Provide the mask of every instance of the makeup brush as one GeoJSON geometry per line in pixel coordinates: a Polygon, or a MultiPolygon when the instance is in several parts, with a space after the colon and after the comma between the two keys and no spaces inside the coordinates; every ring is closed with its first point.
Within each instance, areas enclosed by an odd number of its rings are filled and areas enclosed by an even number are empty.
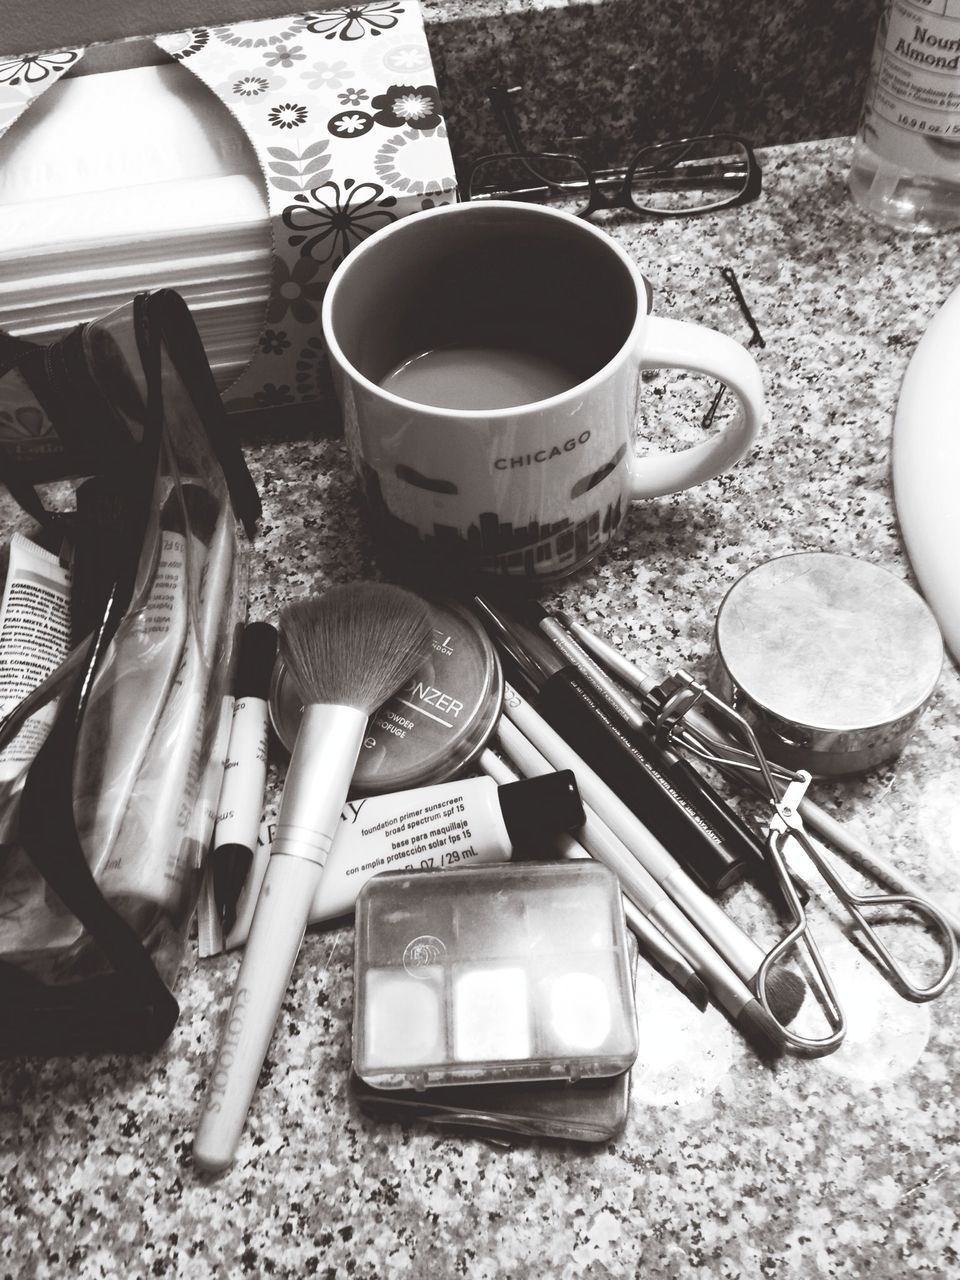
{"type": "Polygon", "coordinates": [[[284,787],[269,864],[264,877],[193,1146],[194,1162],[205,1172],[219,1172],[231,1163],[294,965],[371,714],[415,674],[430,652],[432,619],[427,604],[411,592],[386,584],[358,583],[330,588],[324,595],[292,604],[280,616],[280,652],[304,707],[284,787]]]}
{"type": "MultiPolygon", "coordinates": [[[[683,956],[636,906],[632,900],[622,893],[624,913],[627,924],[648,956],[702,1012],[708,1003],[708,990],[696,972],[683,956]]],[[[501,786],[518,780],[519,776],[532,777],[551,772],[548,762],[528,743],[525,760],[515,759],[513,763],[521,770],[520,775],[489,748],[483,751],[478,760],[478,767],[501,786]]],[[[552,844],[562,858],[585,859],[590,857],[589,851],[569,833],[553,837],[552,844]]]]}
{"type": "MultiPolygon", "coordinates": [[[[807,795],[800,802],[799,811],[802,818],[826,841],[846,856],[866,874],[876,877],[898,893],[930,901],[928,890],[873,850],[807,795]]],[[[613,674],[626,686],[642,696],[661,683],[658,674],[637,662],[628,660],[613,646],[573,619],[559,612],[556,618],[613,674]]],[[[691,726],[728,742],[733,740],[694,707],[686,715],[691,726]]],[[[960,940],[960,915],[940,902],[934,902],[936,909],[949,924],[956,937],[960,940]]],[[[749,776],[738,770],[728,770],[721,767],[721,771],[733,776],[735,781],[757,790],[749,776]]]]}
{"type": "MultiPolygon", "coordinates": [[[[504,713],[538,749],[555,769],[572,769],[585,803],[602,819],[672,901],[685,914],[726,964],[754,994],[764,952],[718,905],[689,879],[663,846],[561,734],[522,697],[515,687],[505,686],[504,713]]],[[[799,1011],[806,989],[801,977],[779,965],[771,971],[765,987],[771,1013],[783,1027],[789,1024],[799,1011]]]]}
{"type": "MultiPolygon", "coordinates": [[[[687,960],[722,1009],[760,1055],[770,1058],[780,1056],[784,1050],[783,1034],[774,1018],[765,1010],[753,992],[634,856],[634,849],[612,831],[594,809],[584,803],[586,820],[579,833],[585,846],[595,859],[602,862],[618,876],[623,893],[687,960]]],[[[507,686],[504,701],[509,713],[500,719],[496,737],[506,753],[527,776],[535,776],[553,763],[551,759],[558,740],[535,714],[522,717],[526,722],[522,730],[509,714],[518,703],[516,692],[507,686]]],[[[584,786],[584,797],[603,798],[595,784],[601,782],[582,761],[575,770],[579,785],[584,786]]]]}
{"type": "MultiPolygon", "coordinates": [[[[539,632],[488,599],[474,593],[473,604],[499,647],[510,681],[530,692],[535,708],[520,697],[504,700],[505,714],[512,719],[536,717],[541,731],[555,741],[558,753],[577,756],[581,769],[588,765],[600,799],[596,801],[583,792],[584,797],[624,843],[741,979],[754,991],[765,954],[701,887],[688,875],[660,836],[655,833],[645,811],[642,819],[621,798],[606,777],[612,764],[620,784],[629,784],[631,763],[638,753],[602,705],[595,690],[572,668],[554,664],[555,652],[539,632]]],[[[775,966],[764,985],[771,1012],[784,1027],[797,1015],[805,994],[805,984],[799,976],[783,966],[775,966]]],[[[537,742],[555,768],[572,768],[583,787],[576,764],[560,764],[537,742]]],[[[532,740],[532,735],[518,719],[519,726],[532,740]]]]}

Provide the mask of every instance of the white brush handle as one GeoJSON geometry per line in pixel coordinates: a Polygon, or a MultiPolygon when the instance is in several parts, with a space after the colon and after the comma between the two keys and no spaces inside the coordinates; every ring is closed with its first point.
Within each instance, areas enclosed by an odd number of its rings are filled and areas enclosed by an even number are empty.
{"type": "Polygon", "coordinates": [[[366,731],[369,716],[363,711],[347,705],[315,704],[304,707],[286,778],[271,851],[311,859],[324,864],[339,824],[339,820],[366,731]]]}
{"type": "MultiPolygon", "coordinates": [[[[629,927],[656,962],[683,987],[695,970],[660,930],[652,924],[630,897],[621,892],[625,917],[629,927]]],[[[512,758],[524,777],[535,777],[551,771],[550,763],[509,722],[501,718],[498,729],[502,731],[501,737],[511,738],[510,729],[515,730],[512,740],[515,746],[512,758]]],[[[518,780],[519,775],[491,750],[485,748],[478,760],[478,767],[501,786],[518,780]]],[[[592,856],[586,847],[567,832],[554,837],[554,847],[564,858],[583,859],[592,856]]],[[[585,819],[600,823],[592,811],[585,806],[585,819]]]]}
{"type": "Polygon", "coordinates": [[[504,712],[526,738],[534,744],[555,769],[571,769],[574,773],[583,799],[630,851],[642,868],[694,924],[699,932],[746,984],[755,978],[765,954],[715,902],[690,879],[668,852],[612,790],[576,753],[569,745],[509,684],[505,689],[504,712]]]}
{"type": "Polygon", "coordinates": [[[353,707],[316,705],[305,708],[286,780],[271,856],[261,887],[230,1007],[223,1027],[216,1066],[210,1078],[193,1146],[194,1163],[205,1172],[220,1172],[232,1162],[296,959],[367,726],[367,714],[353,707]]]}
{"type": "Polygon", "coordinates": [[[204,1172],[217,1173],[228,1167],[233,1160],[263,1062],[302,941],[309,908],[322,876],[322,866],[304,858],[272,854],[264,877],[228,1013],[222,1029],[217,1063],[210,1077],[193,1145],[193,1163],[204,1172]]]}
{"type": "MultiPolygon", "coordinates": [[[[735,1018],[754,1000],[753,994],[735,971],[671,899],[635,855],[634,847],[619,837],[590,806],[586,798],[591,770],[573,755],[564,767],[574,769],[579,787],[587,784],[584,794],[585,821],[578,833],[584,845],[594,859],[604,864],[617,876],[623,893],[658,932],[665,936],[672,951],[678,952],[701,978],[718,1002],[735,1018]]],[[[498,740],[506,752],[528,777],[550,770],[553,742],[542,736],[545,722],[539,725],[531,716],[527,725],[534,733],[533,740],[510,718],[501,718],[496,731],[498,740]]],[[[504,706],[513,706],[514,691],[510,688],[504,706]]]]}

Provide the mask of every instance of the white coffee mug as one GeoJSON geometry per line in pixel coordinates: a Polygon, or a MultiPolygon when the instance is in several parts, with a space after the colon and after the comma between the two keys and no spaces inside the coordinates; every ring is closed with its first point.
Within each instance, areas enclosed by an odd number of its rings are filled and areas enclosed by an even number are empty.
{"type": "Polygon", "coordinates": [[[587,221],[553,209],[507,201],[442,206],[395,222],[353,250],[334,274],[323,301],[322,322],[351,456],[364,485],[378,541],[395,561],[436,563],[475,571],[550,579],[570,574],[594,558],[614,536],[631,502],[683,490],[727,470],[745,454],[760,429],[764,402],[758,367],[746,348],[710,328],[648,315],[647,290],[640,269],[611,237],[587,221]],[[635,438],[642,370],[668,367],[699,371],[726,384],[740,404],[732,419],[701,442],[674,452],[645,452],[635,438]]]}

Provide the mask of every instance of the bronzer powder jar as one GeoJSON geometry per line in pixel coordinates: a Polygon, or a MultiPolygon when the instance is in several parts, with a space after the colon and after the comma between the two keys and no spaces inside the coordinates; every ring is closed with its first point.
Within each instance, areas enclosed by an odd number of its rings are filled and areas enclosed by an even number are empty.
{"type": "MultiPolygon", "coordinates": [[[[499,717],[503,698],[503,678],[498,657],[481,624],[466,608],[452,601],[429,601],[434,622],[431,656],[412,681],[372,716],[351,784],[351,795],[388,793],[447,780],[469,767],[481,753],[499,717]]],[[[275,733],[288,752],[293,748],[302,706],[281,660],[274,671],[269,700],[270,720],[275,733]]]]}

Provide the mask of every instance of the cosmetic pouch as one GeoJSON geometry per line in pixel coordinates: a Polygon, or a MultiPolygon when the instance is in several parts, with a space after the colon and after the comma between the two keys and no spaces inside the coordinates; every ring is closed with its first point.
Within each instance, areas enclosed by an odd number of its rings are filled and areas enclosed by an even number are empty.
{"type": "Polygon", "coordinates": [[[0,1051],[8,1054],[149,1051],[169,1036],[179,1012],[172,990],[199,890],[222,775],[236,641],[246,613],[246,542],[254,533],[260,503],[234,433],[229,431],[207,359],[188,308],[177,293],[166,290],[139,295],[101,320],[81,326],[48,348],[0,337],[0,377],[4,359],[34,396],[74,470],[65,509],[48,510],[25,472],[6,454],[0,478],[41,527],[41,540],[68,563],[71,575],[70,650],[57,668],[0,723],[0,749],[26,730],[38,708],[56,702],[52,727],[4,800],[0,823],[0,1051]]]}

